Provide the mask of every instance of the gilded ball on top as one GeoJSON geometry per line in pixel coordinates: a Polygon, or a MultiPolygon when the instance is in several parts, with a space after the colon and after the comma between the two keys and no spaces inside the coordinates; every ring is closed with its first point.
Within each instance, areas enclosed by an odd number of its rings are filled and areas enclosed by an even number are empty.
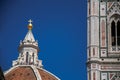
{"type": "Polygon", "coordinates": [[[32,25],[31,22],[28,26],[28,29],[31,30],[32,29],[32,25]]]}

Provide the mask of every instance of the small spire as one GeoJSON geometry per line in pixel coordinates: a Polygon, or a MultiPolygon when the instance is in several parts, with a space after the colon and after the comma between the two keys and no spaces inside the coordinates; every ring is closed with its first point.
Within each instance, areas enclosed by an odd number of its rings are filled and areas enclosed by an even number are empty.
{"type": "Polygon", "coordinates": [[[29,22],[28,27],[29,30],[33,29],[32,28],[32,23],[33,21],[31,19],[27,22],[29,22]]]}
{"type": "Polygon", "coordinates": [[[25,41],[29,41],[34,42],[35,40],[31,30],[32,30],[32,26],[33,28],[32,24],[32,20],[31,19],[27,22],[29,22],[28,27],[28,32],[25,37],[24,40],[25,41]]]}

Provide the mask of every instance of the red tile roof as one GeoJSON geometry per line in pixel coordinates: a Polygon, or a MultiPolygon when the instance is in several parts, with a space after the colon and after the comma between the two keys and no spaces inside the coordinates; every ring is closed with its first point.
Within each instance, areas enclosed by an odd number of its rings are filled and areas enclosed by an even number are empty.
{"type": "MultiPolygon", "coordinates": [[[[37,80],[36,76],[32,68],[33,67],[27,66],[21,66],[14,68],[6,74],[5,75],[5,80],[37,80]]],[[[57,78],[45,70],[40,68],[38,68],[34,67],[38,70],[40,77],[41,75],[41,79],[44,80],[59,80],[57,78]]]]}

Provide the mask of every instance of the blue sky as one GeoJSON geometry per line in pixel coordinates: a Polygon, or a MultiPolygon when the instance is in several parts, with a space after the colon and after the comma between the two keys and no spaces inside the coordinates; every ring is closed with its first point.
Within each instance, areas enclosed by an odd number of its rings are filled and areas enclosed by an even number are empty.
{"type": "Polygon", "coordinates": [[[39,55],[39,59],[43,60],[43,64],[45,69],[51,72],[63,80],[87,80],[86,71],[86,64],[87,50],[86,52],[87,44],[87,1],[85,0],[1,0],[0,3],[0,65],[4,71],[8,70],[12,65],[12,61],[17,59],[19,53],[18,52],[18,48],[20,40],[23,40],[28,30],[27,31],[28,20],[31,19],[33,20],[33,33],[35,37],[36,40],[38,40],[40,49],[39,55]]]}

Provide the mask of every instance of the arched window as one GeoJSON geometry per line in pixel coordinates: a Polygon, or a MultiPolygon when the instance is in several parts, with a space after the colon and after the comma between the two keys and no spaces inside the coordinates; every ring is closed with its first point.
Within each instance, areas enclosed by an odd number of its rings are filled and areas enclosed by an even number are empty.
{"type": "Polygon", "coordinates": [[[120,21],[118,21],[117,24],[117,45],[120,46],[120,21]]]}
{"type": "Polygon", "coordinates": [[[116,36],[115,31],[116,33],[115,24],[115,23],[116,22],[112,21],[111,26],[111,37],[112,35],[111,39],[112,37],[111,43],[112,41],[112,46],[115,46],[116,44],[116,36]]]}
{"type": "Polygon", "coordinates": [[[34,53],[32,54],[33,60],[33,65],[34,63],[34,55],[35,57],[34,53]]]}
{"type": "Polygon", "coordinates": [[[95,56],[95,48],[93,48],[93,56],[95,56]]]}
{"type": "Polygon", "coordinates": [[[111,27],[111,38],[112,46],[120,46],[120,21],[119,20],[115,22],[113,21],[112,20],[111,27]]]}
{"type": "Polygon", "coordinates": [[[27,51],[26,53],[26,64],[28,64],[28,57],[29,53],[27,51]]]}

